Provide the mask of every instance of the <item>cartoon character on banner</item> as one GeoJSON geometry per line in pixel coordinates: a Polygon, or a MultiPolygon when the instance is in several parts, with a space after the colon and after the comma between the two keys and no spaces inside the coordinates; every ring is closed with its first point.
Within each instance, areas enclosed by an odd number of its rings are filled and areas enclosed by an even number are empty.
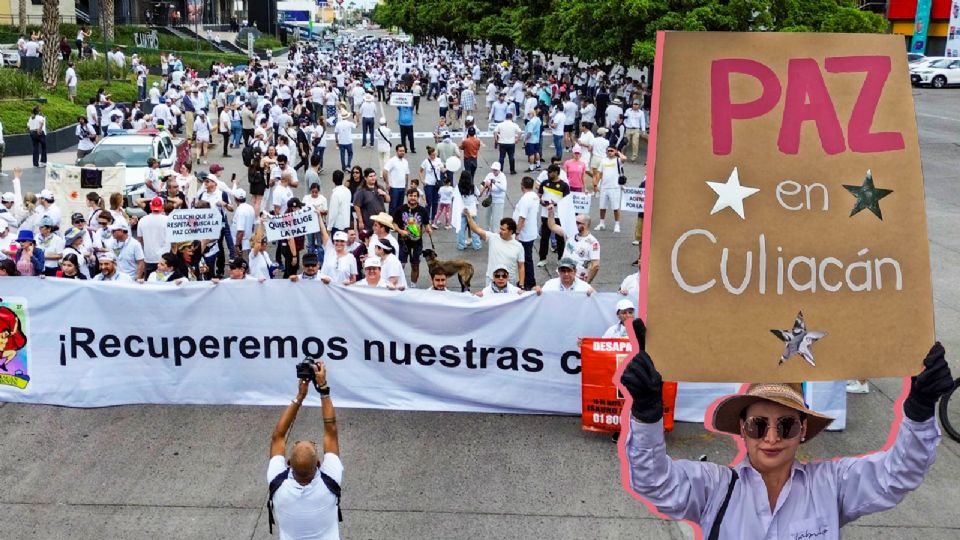
{"type": "Polygon", "coordinates": [[[22,389],[26,387],[28,382],[26,350],[27,339],[23,323],[25,319],[25,307],[23,303],[17,303],[9,302],[0,302],[0,384],[15,386],[22,389]]]}

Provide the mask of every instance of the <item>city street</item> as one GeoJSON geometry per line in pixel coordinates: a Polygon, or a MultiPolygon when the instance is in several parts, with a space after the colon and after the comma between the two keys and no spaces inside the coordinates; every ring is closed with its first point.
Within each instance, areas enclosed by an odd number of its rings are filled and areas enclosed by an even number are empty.
{"type": "MultiPolygon", "coordinates": [[[[580,431],[579,417],[343,410],[338,410],[341,456],[345,467],[342,504],[344,538],[661,539],[693,538],[690,528],[657,518],[622,488],[617,448],[607,436],[580,431]]],[[[4,508],[0,539],[194,538],[205,539],[268,538],[266,509],[269,436],[283,409],[276,407],[127,406],[88,410],[0,403],[5,428],[0,435],[0,508],[4,508]]],[[[960,372],[960,196],[960,90],[914,89],[924,174],[937,333],[956,374],[960,372]]],[[[845,540],[960,538],[960,444],[945,438],[925,483],[895,509],[870,516],[843,528],[845,540]]],[[[800,448],[800,459],[811,460],[863,454],[879,448],[887,441],[894,403],[903,387],[900,379],[872,380],[870,394],[849,396],[847,431],[827,433],[800,448]]],[[[593,285],[600,291],[614,291],[634,267],[639,248],[632,245],[635,214],[626,213],[620,235],[608,230],[595,233],[601,245],[602,266],[593,285]]],[[[666,438],[670,455],[727,464],[736,451],[732,441],[704,430],[702,424],[685,423],[666,438]]],[[[440,230],[432,236],[441,258],[464,258],[483,269],[487,250],[456,252],[453,230],[440,230]]],[[[319,409],[303,409],[290,440],[319,440],[323,430],[319,409]]],[[[43,170],[30,168],[30,156],[4,157],[4,171],[25,166],[24,191],[41,190],[43,170]]],[[[436,102],[422,101],[415,131],[432,132],[437,115],[436,102]]],[[[511,214],[526,161],[518,155],[517,175],[510,176],[506,216],[511,214]]],[[[321,191],[331,193],[330,174],[339,164],[335,145],[329,146],[321,191]]],[[[245,181],[239,150],[232,150],[233,158],[210,158],[245,181]]],[[[496,157],[491,139],[485,139],[478,174],[485,174],[496,157]]],[[[376,166],[376,153],[355,143],[355,164],[376,166]]],[[[433,139],[417,139],[417,154],[407,155],[412,169],[418,167],[433,139]]],[[[630,185],[638,185],[645,173],[642,163],[625,164],[630,185]]],[[[73,163],[74,151],[50,155],[50,162],[73,163]]],[[[537,269],[540,284],[556,270],[553,257],[549,266],[537,269]]],[[[0,192],[11,190],[10,177],[0,179],[0,192]]],[[[388,111],[389,126],[396,131],[396,112],[388,111]]],[[[419,286],[426,287],[428,276],[422,271],[419,286]]],[[[297,389],[291,373],[290,397],[297,389]]],[[[591,215],[598,216],[595,198],[591,215]]]]}

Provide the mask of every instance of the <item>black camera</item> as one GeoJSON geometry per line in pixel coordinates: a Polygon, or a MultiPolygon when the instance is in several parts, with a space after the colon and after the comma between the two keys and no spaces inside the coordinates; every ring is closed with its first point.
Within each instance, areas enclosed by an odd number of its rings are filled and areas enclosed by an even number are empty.
{"type": "Polygon", "coordinates": [[[297,378],[310,381],[312,384],[316,385],[317,381],[316,382],[315,361],[307,359],[296,365],[297,378]]]}

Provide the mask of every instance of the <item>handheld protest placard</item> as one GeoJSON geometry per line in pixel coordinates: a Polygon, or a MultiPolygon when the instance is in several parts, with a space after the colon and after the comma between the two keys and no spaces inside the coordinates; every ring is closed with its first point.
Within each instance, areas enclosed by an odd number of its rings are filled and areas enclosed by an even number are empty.
{"type": "Polygon", "coordinates": [[[896,36],[780,33],[667,33],[658,36],[658,75],[655,79],[651,170],[648,175],[641,298],[651,330],[646,343],[665,379],[689,381],[801,381],[913,375],[934,338],[932,294],[923,187],[916,124],[902,40],[896,36]]]}

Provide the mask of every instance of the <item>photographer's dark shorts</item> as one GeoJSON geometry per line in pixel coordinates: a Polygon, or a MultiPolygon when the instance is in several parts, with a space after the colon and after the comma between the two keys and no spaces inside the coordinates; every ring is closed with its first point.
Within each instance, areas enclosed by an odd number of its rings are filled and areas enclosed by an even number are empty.
{"type": "Polygon", "coordinates": [[[400,239],[399,259],[402,264],[406,264],[409,256],[411,265],[418,265],[420,261],[423,248],[423,243],[422,239],[413,242],[400,239]]]}
{"type": "Polygon", "coordinates": [[[563,128],[563,132],[566,133],[573,133],[574,131],[575,124],[568,124],[570,125],[565,124],[563,128]]]}
{"type": "Polygon", "coordinates": [[[540,143],[525,143],[525,155],[530,156],[536,155],[540,153],[540,143]]]}

